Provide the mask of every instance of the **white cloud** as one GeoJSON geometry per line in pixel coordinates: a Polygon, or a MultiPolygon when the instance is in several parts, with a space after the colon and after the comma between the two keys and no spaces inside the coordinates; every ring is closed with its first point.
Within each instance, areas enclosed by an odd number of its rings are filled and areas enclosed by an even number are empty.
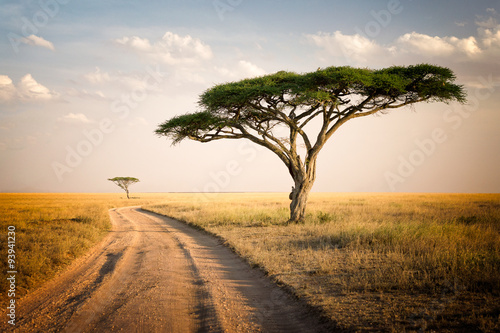
{"type": "Polygon", "coordinates": [[[53,51],[55,50],[54,46],[52,42],[48,41],[43,38],[32,34],[27,37],[23,37],[20,41],[26,44],[43,47],[49,49],[53,51]]]}
{"type": "Polygon", "coordinates": [[[101,72],[100,68],[96,67],[95,71],[84,75],[85,79],[86,79],[90,82],[96,84],[103,83],[111,81],[111,78],[108,72],[101,72]]]}
{"type": "Polygon", "coordinates": [[[472,36],[467,38],[460,39],[456,37],[447,37],[431,36],[414,32],[408,33],[398,38],[396,42],[397,48],[403,52],[409,52],[429,56],[449,56],[457,52],[464,53],[470,56],[477,54],[481,51],[478,46],[475,37],[472,36]]]}
{"type": "Polygon", "coordinates": [[[356,66],[368,66],[372,68],[419,63],[430,63],[448,66],[460,74],[460,82],[472,89],[483,89],[488,87],[475,83],[479,77],[487,77],[491,74],[491,68],[497,68],[500,64],[500,26],[494,18],[481,18],[482,22],[476,22],[477,28],[477,34],[461,38],[454,36],[432,36],[416,32],[406,33],[396,38],[392,42],[385,45],[379,44],[375,41],[359,35],[345,35],[338,31],[331,33],[319,33],[312,35],[306,35],[307,40],[318,47],[317,64],[325,63],[329,65],[346,64],[356,66]]]}
{"type": "Polygon", "coordinates": [[[191,35],[181,36],[171,32],[166,32],[160,41],[153,43],[146,39],[135,36],[131,37],[125,37],[114,40],[118,44],[124,46],[150,58],[155,61],[159,61],[170,65],[187,64],[194,64],[204,60],[212,59],[213,55],[210,46],[203,43],[200,39],[189,36],[191,35]]]}
{"type": "Polygon", "coordinates": [[[488,18],[481,21],[480,20],[476,21],[475,22],[476,25],[481,28],[490,29],[496,28],[498,27],[498,23],[496,19],[497,18],[489,17],[488,18]]]}
{"type": "Polygon", "coordinates": [[[357,61],[363,62],[375,56],[386,52],[390,52],[390,50],[386,50],[375,42],[365,37],[358,34],[352,35],[344,35],[339,31],[335,31],[333,34],[320,32],[318,34],[306,35],[306,38],[317,46],[325,50],[329,54],[336,57],[343,57],[347,60],[353,59],[357,61]]]}
{"type": "Polygon", "coordinates": [[[72,113],[70,113],[62,117],[58,118],[58,121],[67,123],[78,124],[78,123],[85,124],[92,123],[92,121],[87,118],[87,116],[81,113],[76,113],[78,114],[72,113]]]}
{"type": "Polygon", "coordinates": [[[153,48],[150,43],[148,39],[143,39],[139,37],[135,36],[129,37],[123,37],[123,38],[115,40],[115,42],[122,45],[127,46],[135,50],[143,52],[152,52],[153,48]]]}
{"type": "Polygon", "coordinates": [[[261,76],[267,73],[266,72],[265,70],[250,62],[244,60],[240,60],[238,63],[238,67],[242,70],[243,73],[248,73],[249,76],[261,76]]]}
{"type": "Polygon", "coordinates": [[[491,53],[483,54],[494,46],[500,47],[500,24],[492,28],[485,28],[493,25],[492,19],[484,22],[475,22],[479,26],[477,36],[471,36],[463,38],[452,36],[432,36],[415,32],[403,34],[388,45],[381,45],[374,41],[358,34],[345,35],[338,31],[331,33],[320,32],[312,35],[306,35],[306,38],[320,49],[320,60],[331,62],[333,58],[343,57],[344,62],[350,63],[354,62],[356,65],[376,62],[380,64],[387,64],[404,61],[410,58],[413,60],[418,59],[425,62],[431,60],[435,62],[435,58],[443,58],[451,61],[486,60],[491,61],[495,55],[491,53]]]}
{"type": "Polygon", "coordinates": [[[16,88],[15,87],[12,81],[8,76],[4,75],[0,75],[0,102],[9,102],[15,99],[17,94],[16,88]]]}
{"type": "Polygon", "coordinates": [[[254,77],[265,75],[267,73],[265,70],[250,62],[245,60],[240,60],[237,64],[229,68],[227,67],[214,67],[215,71],[220,75],[224,77],[225,79],[236,80],[254,77]]]}
{"type": "Polygon", "coordinates": [[[57,95],[56,93],[52,92],[46,87],[38,83],[30,74],[27,74],[21,78],[21,80],[17,86],[18,94],[22,97],[20,98],[26,101],[35,100],[44,100],[46,101],[54,99],[57,95]]]}
{"type": "Polygon", "coordinates": [[[101,91],[100,90],[92,92],[85,89],[81,89],[69,88],[65,93],[65,95],[82,98],[84,99],[97,100],[106,100],[107,98],[105,94],[101,91]]]}
{"type": "Polygon", "coordinates": [[[454,44],[458,50],[464,53],[469,56],[473,56],[477,54],[481,53],[482,50],[479,47],[476,38],[472,36],[469,36],[471,37],[461,39],[454,37],[450,37],[450,42],[454,44]]]}
{"type": "Polygon", "coordinates": [[[484,48],[500,47],[500,25],[497,25],[493,27],[486,28],[487,25],[481,25],[478,29],[478,33],[481,38],[481,41],[484,48]]]}
{"type": "Polygon", "coordinates": [[[11,79],[5,75],[0,75],[0,102],[20,102],[43,101],[55,100],[59,95],[36,81],[30,74],[27,74],[23,76],[18,84],[14,85],[11,79]]]}
{"type": "Polygon", "coordinates": [[[449,55],[454,52],[454,47],[443,39],[439,37],[433,37],[426,35],[414,32],[408,33],[398,38],[397,43],[403,52],[408,52],[431,55],[431,56],[440,55],[449,55]]]}

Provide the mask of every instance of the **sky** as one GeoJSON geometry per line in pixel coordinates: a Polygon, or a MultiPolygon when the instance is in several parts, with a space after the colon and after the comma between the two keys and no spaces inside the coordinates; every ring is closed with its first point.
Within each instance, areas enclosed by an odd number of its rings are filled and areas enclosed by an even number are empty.
{"type": "Polygon", "coordinates": [[[153,134],[159,124],[174,116],[197,111],[198,96],[214,85],[272,73],[282,70],[304,73],[331,66],[347,66],[377,69],[397,65],[433,64],[450,68],[467,91],[468,104],[423,103],[382,114],[352,120],[339,129],[324,147],[318,158],[317,176],[313,192],[438,192],[499,193],[500,186],[500,3],[496,0],[368,0],[364,1],[224,0],[143,1],[127,0],[16,0],[3,0],[0,4],[0,192],[116,192],[121,190],[106,179],[118,176],[136,177],[141,180],[130,189],[135,192],[288,192],[293,183],[284,164],[272,153],[247,141],[235,140],[206,143],[184,141],[174,146],[166,139],[153,134]]]}

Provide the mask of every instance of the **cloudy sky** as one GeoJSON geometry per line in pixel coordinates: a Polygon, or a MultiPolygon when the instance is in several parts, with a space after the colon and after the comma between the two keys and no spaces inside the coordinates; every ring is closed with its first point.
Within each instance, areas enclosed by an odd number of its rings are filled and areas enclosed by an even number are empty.
{"type": "Polygon", "coordinates": [[[0,192],[112,192],[120,190],[106,179],[117,176],[133,176],[142,180],[131,189],[142,192],[197,191],[289,191],[292,183],[285,167],[273,154],[246,141],[202,143],[185,141],[176,146],[153,133],[158,124],[176,115],[196,111],[198,95],[213,85],[285,70],[303,73],[322,67],[346,65],[371,68],[428,63],[449,67],[468,91],[468,105],[423,104],[349,122],[334,135],[320,154],[314,191],[447,192],[500,192],[500,3],[496,0],[368,0],[364,1],[206,0],[163,1],[109,0],[3,0],[0,7],[0,192]]]}

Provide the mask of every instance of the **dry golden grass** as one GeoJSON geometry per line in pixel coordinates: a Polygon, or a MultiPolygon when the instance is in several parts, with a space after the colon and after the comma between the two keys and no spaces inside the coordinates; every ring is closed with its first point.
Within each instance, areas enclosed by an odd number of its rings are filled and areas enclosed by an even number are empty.
{"type": "Polygon", "coordinates": [[[16,230],[16,241],[15,245],[17,268],[16,297],[24,295],[27,291],[35,289],[45,281],[51,278],[102,238],[110,228],[108,209],[116,207],[147,204],[166,200],[164,194],[133,194],[132,200],[127,200],[125,194],[0,194],[0,246],[1,260],[0,283],[0,302],[2,306],[6,300],[7,280],[7,226],[14,226],[16,230]]]}
{"type": "Polygon", "coordinates": [[[277,281],[318,309],[341,329],[357,331],[387,331],[404,332],[432,330],[436,331],[491,332],[500,330],[500,194],[311,194],[307,218],[304,224],[287,225],[289,199],[286,194],[263,194],[175,194],[167,204],[147,206],[150,210],[188,222],[220,236],[232,247],[252,264],[260,267],[277,281]]]}
{"type": "MultiPolygon", "coordinates": [[[[398,194],[311,194],[306,223],[288,225],[288,194],[134,194],[130,201],[122,194],[0,194],[1,253],[6,253],[7,225],[16,226],[16,258],[18,262],[18,297],[51,278],[103,237],[110,228],[108,208],[136,205],[147,205],[148,209],[191,223],[218,235],[251,263],[264,269],[270,276],[323,313],[341,329],[357,331],[436,331],[491,332],[500,331],[500,195],[398,194]]],[[[6,285],[6,263],[3,259],[0,277],[3,298],[6,285]]]]}

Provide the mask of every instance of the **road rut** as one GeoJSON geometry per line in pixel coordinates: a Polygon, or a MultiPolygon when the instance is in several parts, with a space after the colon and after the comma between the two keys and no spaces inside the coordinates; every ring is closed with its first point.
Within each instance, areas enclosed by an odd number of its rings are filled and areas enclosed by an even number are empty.
{"type": "Polygon", "coordinates": [[[19,316],[15,331],[22,332],[321,332],[327,330],[314,315],[310,314],[304,306],[275,285],[261,272],[252,268],[214,237],[173,219],[142,210],[138,207],[125,207],[109,210],[113,227],[109,235],[86,256],[73,264],[66,272],[43,287],[19,301],[19,316]]]}

